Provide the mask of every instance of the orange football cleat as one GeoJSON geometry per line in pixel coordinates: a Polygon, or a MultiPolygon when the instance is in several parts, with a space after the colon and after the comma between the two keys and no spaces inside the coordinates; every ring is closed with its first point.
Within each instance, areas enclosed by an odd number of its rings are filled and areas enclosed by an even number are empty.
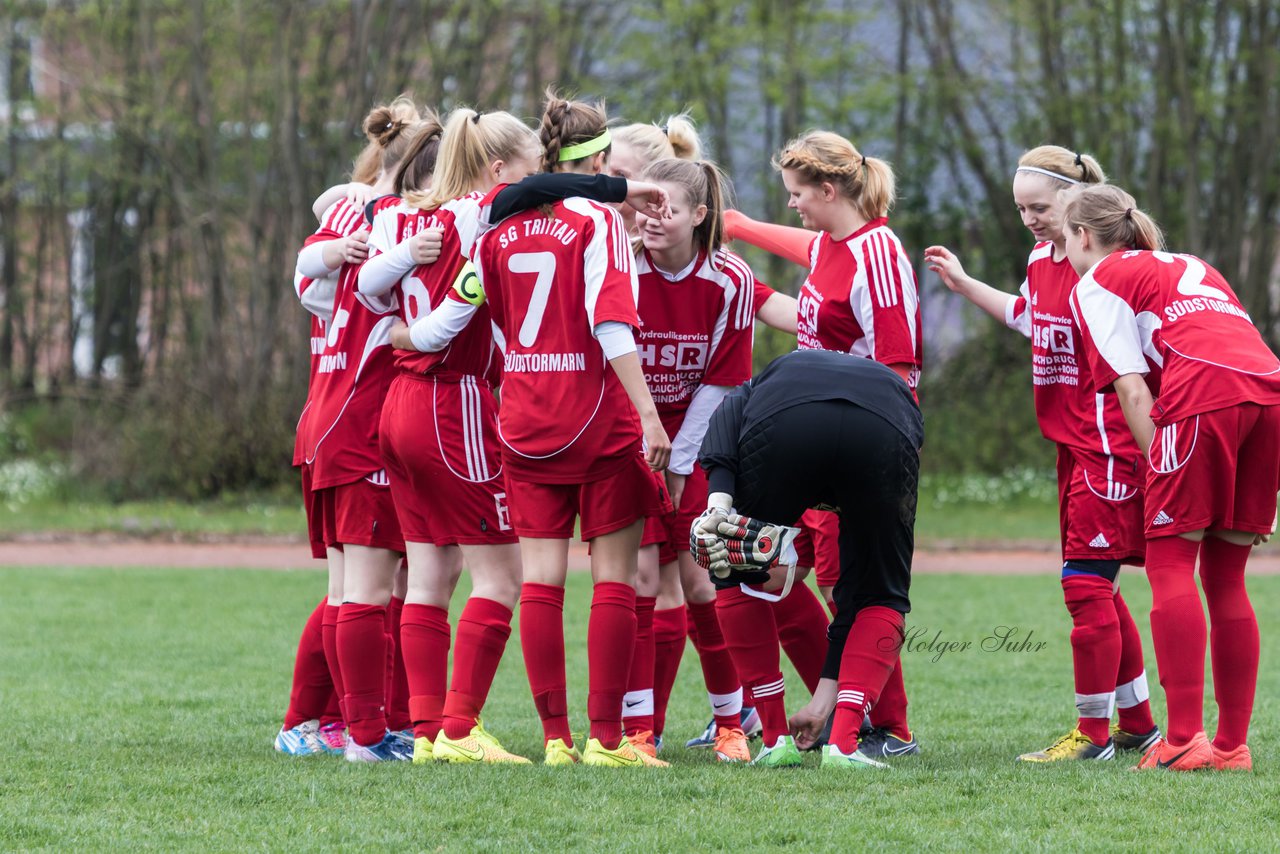
{"type": "Polygon", "coordinates": [[[1176,746],[1163,737],[1150,747],[1139,762],[1132,770],[1152,770],[1191,771],[1211,768],[1213,761],[1213,749],[1204,732],[1197,732],[1186,745],[1176,746]]]}
{"type": "Polygon", "coordinates": [[[1220,751],[1216,746],[1212,747],[1212,766],[1214,770],[1252,771],[1251,753],[1247,745],[1242,744],[1230,751],[1220,751]]]}

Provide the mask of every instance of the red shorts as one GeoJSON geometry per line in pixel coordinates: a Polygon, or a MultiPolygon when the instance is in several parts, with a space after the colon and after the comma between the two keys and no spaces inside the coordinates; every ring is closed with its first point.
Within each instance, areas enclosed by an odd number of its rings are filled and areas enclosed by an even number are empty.
{"type": "MultiPolygon", "coordinates": [[[[310,465],[300,464],[302,492],[307,523],[309,544],[313,558],[320,559],[327,559],[327,547],[324,491],[317,492],[311,488],[312,472],[310,465]]],[[[330,519],[329,529],[332,533],[332,519],[330,519]]],[[[330,509],[333,502],[328,502],[330,509]]]]}
{"type": "Polygon", "coordinates": [[[392,383],[382,410],[380,442],[405,539],[437,545],[486,545],[514,543],[518,540],[509,520],[497,430],[497,405],[487,381],[470,376],[454,374],[420,375],[401,373],[392,383]]]}
{"type": "Polygon", "coordinates": [[[801,532],[794,542],[798,557],[798,566],[811,567],[815,570],[816,583],[821,587],[834,587],[840,575],[839,532],[839,516],[836,512],[808,509],[801,517],[799,524],[801,532]]]}
{"type": "Polygon", "coordinates": [[[663,483],[664,510],[661,515],[649,518],[646,523],[644,544],[660,543],[659,565],[664,566],[678,560],[679,553],[689,551],[690,531],[693,523],[706,509],[708,486],[705,471],[696,464],[691,473],[687,476],[679,508],[673,508],[665,488],[665,478],[661,479],[663,483]]]}
{"type": "Polygon", "coordinates": [[[575,517],[581,516],[581,539],[585,541],[626,528],[640,519],[658,513],[661,508],[658,486],[642,455],[636,453],[627,464],[610,476],[583,484],[548,484],[521,480],[513,476],[508,478],[508,498],[512,522],[519,537],[565,539],[572,537],[575,517]]]}
{"type": "Polygon", "coordinates": [[[1150,468],[1146,493],[1145,531],[1150,539],[1207,528],[1269,533],[1275,517],[1280,479],[1280,407],[1246,403],[1190,417],[1177,423],[1157,428],[1149,453],[1150,468]]]}
{"type": "Polygon", "coordinates": [[[1144,561],[1146,539],[1143,530],[1143,493],[1137,486],[1110,479],[1106,475],[1088,471],[1074,458],[1069,449],[1059,446],[1057,465],[1061,547],[1063,560],[1118,560],[1131,565],[1141,565],[1144,561]]]}
{"type": "Polygon", "coordinates": [[[405,547],[386,472],[379,471],[359,480],[324,490],[332,512],[333,528],[331,545],[354,545],[385,549],[403,554],[405,547]]]}
{"type": "Polygon", "coordinates": [[[670,540],[670,530],[675,511],[671,502],[664,475],[660,472],[652,472],[659,494],[660,511],[646,517],[640,547],[659,545],[659,565],[665,565],[676,560],[676,546],[670,540]]]}

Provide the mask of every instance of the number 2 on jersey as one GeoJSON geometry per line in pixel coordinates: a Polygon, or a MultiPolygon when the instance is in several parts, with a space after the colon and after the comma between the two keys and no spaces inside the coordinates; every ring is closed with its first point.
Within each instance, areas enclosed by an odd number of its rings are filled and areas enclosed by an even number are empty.
{"type": "Polygon", "coordinates": [[[514,253],[508,260],[508,270],[514,274],[535,274],[536,278],[529,304],[518,334],[518,339],[521,346],[527,348],[532,347],[537,338],[547,305],[556,270],[556,257],[552,252],[514,253]]]}

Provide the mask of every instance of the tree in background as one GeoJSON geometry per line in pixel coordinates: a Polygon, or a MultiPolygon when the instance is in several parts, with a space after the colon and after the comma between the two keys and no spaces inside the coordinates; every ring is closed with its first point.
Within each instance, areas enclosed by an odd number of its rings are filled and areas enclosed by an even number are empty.
{"type": "MultiPolygon", "coordinates": [[[[1276,262],[1280,209],[1280,8],[1266,3],[1115,0],[1089,5],[1021,0],[846,0],[654,2],[567,0],[227,4],[198,0],[9,2],[0,30],[4,154],[0,158],[0,390],[7,408],[57,408],[64,426],[43,437],[52,452],[72,453],[74,471],[114,495],[163,492],[194,496],[287,482],[292,425],[306,385],[306,324],[290,292],[294,252],[314,225],[309,203],[322,188],[342,180],[360,143],[357,125],[370,104],[405,91],[443,110],[462,103],[535,115],[546,83],[610,99],[611,114],[646,122],[687,107],[699,122],[711,155],[730,171],[741,207],[754,216],[794,224],[769,158],[789,138],[810,126],[831,127],[893,163],[900,179],[894,226],[912,252],[936,241],[964,247],[971,272],[1012,289],[1020,280],[1030,242],[1008,198],[1013,164],[1023,149],[1048,141],[1091,151],[1166,226],[1172,246],[1210,259],[1232,282],[1269,340],[1277,341],[1276,262]]],[[[956,301],[921,267],[928,355],[922,391],[930,433],[929,467],[987,469],[1048,459],[1034,432],[1024,345],[956,301]]],[[[755,253],[750,258],[765,281],[794,294],[805,271],[755,253]]],[[[762,361],[794,345],[783,336],[761,330],[757,350],[762,361]]]]}

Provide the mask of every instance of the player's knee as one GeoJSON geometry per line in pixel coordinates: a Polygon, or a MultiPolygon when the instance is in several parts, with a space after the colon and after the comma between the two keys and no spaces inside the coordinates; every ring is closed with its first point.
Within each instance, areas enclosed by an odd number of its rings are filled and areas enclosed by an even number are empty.
{"type": "Polygon", "coordinates": [[[1109,582],[1114,582],[1118,575],[1121,565],[1120,560],[1102,560],[1074,559],[1065,561],[1062,568],[1062,579],[1066,579],[1075,576],[1094,576],[1102,578],[1109,582]]]}

